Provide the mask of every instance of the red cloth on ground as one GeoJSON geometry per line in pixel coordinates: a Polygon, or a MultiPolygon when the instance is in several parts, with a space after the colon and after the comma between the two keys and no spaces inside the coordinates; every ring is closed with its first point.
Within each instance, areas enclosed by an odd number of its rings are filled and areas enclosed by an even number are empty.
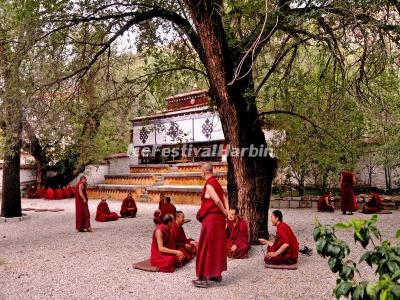
{"type": "Polygon", "coordinates": [[[371,214],[376,213],[382,211],[383,207],[383,203],[381,198],[379,194],[375,193],[372,193],[372,197],[371,198],[363,207],[362,212],[366,214],[371,214]]]}
{"type": "Polygon", "coordinates": [[[236,226],[235,226],[233,221],[228,221],[226,230],[227,234],[226,252],[228,256],[234,258],[239,259],[248,257],[248,252],[250,247],[249,238],[248,227],[246,222],[243,218],[239,217],[236,226]],[[237,249],[233,253],[230,251],[233,245],[237,245],[237,249]]]}
{"type": "Polygon", "coordinates": [[[264,259],[265,263],[278,265],[281,264],[293,264],[297,262],[298,258],[299,244],[295,235],[289,225],[281,221],[277,226],[277,230],[274,243],[271,247],[268,247],[267,252],[274,252],[278,250],[283,244],[289,244],[289,247],[283,253],[276,257],[270,257],[272,258],[265,257],[264,259]]]}
{"type": "Polygon", "coordinates": [[[103,222],[114,221],[118,219],[119,218],[117,214],[115,212],[111,212],[107,203],[108,202],[103,202],[101,201],[98,205],[96,213],[96,217],[95,220],[99,222],[103,222]]]}
{"type": "Polygon", "coordinates": [[[342,212],[346,212],[347,211],[352,212],[356,211],[358,207],[357,206],[356,198],[353,192],[353,182],[354,174],[350,172],[342,172],[342,179],[340,188],[341,196],[340,203],[342,212]]]}
{"type": "MultiPolygon", "coordinates": [[[[317,205],[318,210],[323,211],[335,212],[334,211],[335,209],[333,205],[330,204],[328,205],[327,206],[326,199],[328,197],[329,200],[329,192],[319,197],[319,199],[317,205]]],[[[329,204],[331,202],[328,200],[329,204]]]]}
{"type": "Polygon", "coordinates": [[[89,199],[87,198],[86,189],[86,184],[85,184],[81,181],[79,181],[76,187],[75,192],[75,196],[76,218],[76,228],[78,231],[82,231],[91,227],[90,222],[90,214],[88,204],[87,202],[85,203],[79,193],[79,189],[80,185],[84,185],[83,189],[83,193],[86,199],[89,199]]]}
{"type": "Polygon", "coordinates": [[[71,188],[69,187],[64,187],[63,190],[63,198],[67,199],[72,197],[71,188]]]}
{"type": "Polygon", "coordinates": [[[176,212],[176,207],[171,203],[166,202],[162,205],[161,212],[161,218],[167,214],[172,214],[175,218],[176,212]]]}
{"type": "Polygon", "coordinates": [[[45,199],[50,200],[54,200],[55,198],[54,190],[53,189],[49,187],[46,191],[45,199]]]}
{"type": "Polygon", "coordinates": [[[176,265],[178,261],[177,256],[173,255],[161,253],[158,248],[157,240],[155,236],[156,231],[159,230],[161,231],[163,239],[163,246],[172,249],[176,249],[171,238],[169,230],[167,226],[163,224],[157,226],[153,233],[152,239],[151,250],[151,254],[150,261],[152,266],[158,267],[160,272],[174,272],[176,265]]]}
{"type": "Polygon", "coordinates": [[[174,221],[172,228],[170,230],[171,237],[175,245],[175,249],[182,251],[185,256],[186,260],[186,262],[191,260],[194,256],[196,253],[196,248],[195,246],[190,244],[190,242],[194,240],[187,238],[183,228],[182,225],[179,225],[174,221]]]}
{"type": "Polygon", "coordinates": [[[201,197],[201,207],[197,214],[198,220],[201,220],[202,224],[198,245],[196,260],[196,271],[197,277],[203,278],[220,277],[222,272],[227,270],[226,241],[225,224],[226,226],[225,216],[215,204],[211,198],[205,198],[206,188],[207,185],[211,185],[215,190],[219,198],[223,201],[223,190],[217,179],[213,176],[212,176],[206,180],[201,197]]]}
{"type": "Polygon", "coordinates": [[[63,190],[61,188],[57,188],[55,191],[55,199],[60,200],[64,199],[63,198],[63,190]]]}
{"type": "Polygon", "coordinates": [[[46,188],[42,187],[41,187],[38,192],[39,199],[40,198],[45,198],[46,196],[46,188]]]}
{"type": "Polygon", "coordinates": [[[128,217],[128,216],[132,217],[136,217],[137,209],[137,207],[134,199],[129,197],[127,197],[122,201],[120,213],[122,217],[128,217]]]}

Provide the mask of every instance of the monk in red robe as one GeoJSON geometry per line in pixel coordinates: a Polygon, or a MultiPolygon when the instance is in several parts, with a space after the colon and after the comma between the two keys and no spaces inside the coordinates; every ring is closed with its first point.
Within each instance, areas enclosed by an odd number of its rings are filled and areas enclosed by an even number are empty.
{"type": "Polygon", "coordinates": [[[63,198],[67,199],[72,197],[71,188],[69,185],[63,188],[63,198]]]}
{"type": "Polygon", "coordinates": [[[95,220],[99,222],[103,222],[114,221],[118,219],[119,218],[116,212],[111,212],[108,205],[106,199],[102,199],[98,205],[96,213],[96,216],[95,220]]]}
{"type": "Polygon", "coordinates": [[[183,211],[176,211],[176,218],[170,230],[171,236],[174,242],[176,249],[181,251],[185,255],[184,263],[188,262],[195,256],[197,247],[197,243],[192,239],[187,238],[184,230],[182,225],[184,224],[185,218],[183,211]]]}
{"type": "Polygon", "coordinates": [[[175,218],[176,212],[176,208],[171,202],[171,201],[170,197],[165,197],[165,202],[162,206],[161,211],[161,217],[162,217],[167,214],[172,214],[175,218]]]}
{"type": "Polygon", "coordinates": [[[268,240],[262,239],[258,239],[261,244],[268,245],[267,252],[265,256],[264,260],[266,264],[277,265],[291,265],[297,263],[298,260],[299,244],[295,235],[289,225],[283,222],[283,216],[281,211],[277,210],[272,212],[271,221],[272,225],[277,227],[277,229],[274,242],[268,240]]]}
{"type": "Polygon", "coordinates": [[[331,201],[333,196],[331,192],[328,192],[319,197],[318,203],[317,205],[318,211],[327,212],[334,212],[335,210],[335,206],[331,204],[331,201]]]}
{"type": "Polygon", "coordinates": [[[54,190],[50,187],[48,187],[46,191],[45,199],[50,200],[54,200],[55,198],[54,190]]]}
{"type": "Polygon", "coordinates": [[[132,218],[136,217],[137,209],[137,207],[135,201],[132,196],[132,192],[128,192],[128,194],[126,198],[122,201],[120,213],[121,217],[132,217],[132,218]]]}
{"type": "Polygon", "coordinates": [[[76,218],[76,230],[82,233],[85,229],[89,232],[92,231],[90,223],[90,214],[88,204],[88,199],[86,190],[87,188],[87,180],[86,176],[81,176],[76,186],[75,193],[76,218]]]}
{"type": "Polygon", "coordinates": [[[230,208],[226,230],[227,238],[226,248],[226,252],[228,257],[238,259],[247,258],[250,247],[249,237],[248,226],[246,222],[243,218],[239,216],[239,211],[237,207],[235,207],[231,209],[230,208]]]}
{"type": "Polygon", "coordinates": [[[58,200],[62,200],[63,198],[63,192],[60,186],[58,186],[54,193],[55,195],[55,199],[58,200]]]}
{"type": "Polygon", "coordinates": [[[163,224],[162,223],[162,215],[161,211],[163,206],[165,202],[165,196],[163,192],[162,194],[161,192],[160,197],[158,208],[153,214],[153,222],[157,225],[163,224]]]}
{"type": "Polygon", "coordinates": [[[27,194],[27,198],[28,198],[32,199],[37,198],[39,197],[38,192],[35,185],[32,185],[28,190],[27,194]]]}
{"type": "Polygon", "coordinates": [[[46,188],[43,186],[41,186],[40,190],[39,188],[38,194],[39,198],[45,198],[46,196],[46,188]]]}
{"type": "Polygon", "coordinates": [[[163,223],[157,226],[153,234],[151,248],[151,253],[150,262],[152,266],[158,267],[160,272],[173,272],[180,261],[184,260],[185,256],[180,250],[176,250],[172,239],[170,233],[170,229],[173,225],[174,217],[169,214],[163,217],[163,223]]]}
{"type": "Polygon", "coordinates": [[[341,209],[343,214],[347,214],[348,211],[351,216],[358,208],[357,205],[356,198],[353,192],[353,187],[355,183],[355,177],[353,173],[351,172],[342,172],[340,180],[340,187],[341,197],[340,201],[341,209]]]}
{"type": "Polygon", "coordinates": [[[370,200],[364,205],[362,209],[362,213],[367,214],[371,214],[381,212],[383,208],[383,203],[381,198],[379,194],[377,193],[372,193],[370,200]]]}
{"type": "Polygon", "coordinates": [[[220,282],[222,279],[221,273],[227,270],[226,241],[226,235],[225,230],[226,222],[225,220],[228,215],[228,201],[224,196],[224,192],[219,182],[213,175],[213,169],[211,164],[206,163],[201,166],[201,175],[206,180],[201,195],[201,207],[196,216],[196,217],[202,224],[198,245],[196,259],[196,274],[198,279],[192,281],[196,287],[204,288],[208,288],[208,280],[220,282]]]}

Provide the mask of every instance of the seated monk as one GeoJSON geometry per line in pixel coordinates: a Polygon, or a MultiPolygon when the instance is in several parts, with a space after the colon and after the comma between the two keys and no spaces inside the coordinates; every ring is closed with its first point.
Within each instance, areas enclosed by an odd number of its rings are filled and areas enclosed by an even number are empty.
{"type": "Polygon", "coordinates": [[[63,192],[60,186],[58,186],[54,193],[55,195],[55,199],[58,200],[62,200],[63,198],[63,192]]]}
{"type": "Polygon", "coordinates": [[[33,199],[34,198],[38,198],[39,196],[38,192],[35,185],[32,185],[28,190],[27,194],[27,198],[33,199]]]}
{"type": "Polygon", "coordinates": [[[380,195],[377,193],[372,193],[370,200],[365,204],[364,205],[362,209],[362,213],[367,214],[371,214],[376,213],[382,211],[383,205],[380,195]]]}
{"type": "Polygon", "coordinates": [[[299,246],[297,239],[289,225],[283,222],[283,216],[281,211],[277,210],[272,212],[271,221],[272,225],[277,227],[277,229],[274,242],[267,240],[263,239],[259,239],[259,243],[268,245],[267,252],[265,256],[264,260],[266,264],[277,265],[291,265],[297,263],[298,258],[299,246]]]}
{"type": "Polygon", "coordinates": [[[71,187],[69,185],[63,188],[63,198],[67,199],[72,197],[71,187]]]}
{"type": "Polygon", "coordinates": [[[317,205],[318,211],[334,212],[335,210],[335,206],[331,204],[331,200],[333,196],[331,192],[328,192],[319,197],[318,203],[317,205]]]}
{"type": "Polygon", "coordinates": [[[185,218],[183,211],[176,211],[176,218],[170,230],[171,238],[173,239],[176,249],[181,251],[184,254],[185,258],[183,262],[185,263],[191,260],[195,256],[197,248],[197,243],[192,239],[187,239],[186,235],[182,226],[184,224],[185,218]]]}
{"type": "Polygon", "coordinates": [[[168,214],[163,217],[163,222],[160,226],[159,224],[154,231],[152,238],[150,262],[152,266],[158,267],[160,272],[173,272],[178,264],[185,259],[185,257],[181,250],[176,250],[170,234],[170,229],[172,226],[174,221],[174,217],[170,214],[168,214]]]}
{"type": "Polygon", "coordinates": [[[50,187],[48,187],[46,191],[45,199],[50,200],[54,200],[55,198],[54,190],[50,187]]]}
{"type": "Polygon", "coordinates": [[[246,222],[243,218],[239,216],[239,209],[235,207],[229,210],[228,220],[226,229],[227,239],[226,250],[227,256],[232,258],[239,259],[248,257],[248,252],[250,248],[249,237],[248,226],[246,222]]]}
{"type": "Polygon", "coordinates": [[[135,201],[132,196],[132,192],[128,192],[128,194],[126,198],[123,201],[121,205],[121,209],[120,211],[121,217],[136,217],[137,209],[137,207],[135,201]]]}
{"type": "Polygon", "coordinates": [[[176,212],[176,208],[171,202],[171,201],[170,197],[165,197],[165,202],[162,206],[161,211],[161,217],[162,217],[167,214],[172,214],[174,217],[175,219],[176,212]]]}
{"type": "Polygon", "coordinates": [[[116,212],[111,212],[108,205],[106,201],[106,199],[102,199],[97,208],[96,216],[95,220],[99,222],[103,222],[114,221],[118,219],[119,218],[116,212]]]}
{"type": "Polygon", "coordinates": [[[39,198],[45,198],[46,196],[46,188],[43,186],[41,186],[40,190],[39,188],[38,194],[39,198]]]}

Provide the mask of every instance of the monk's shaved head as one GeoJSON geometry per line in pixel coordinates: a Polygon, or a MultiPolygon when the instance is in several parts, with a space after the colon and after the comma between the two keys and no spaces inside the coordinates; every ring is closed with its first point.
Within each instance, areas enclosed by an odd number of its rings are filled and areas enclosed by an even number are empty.
{"type": "Polygon", "coordinates": [[[209,163],[204,163],[201,168],[204,173],[207,174],[212,174],[213,172],[213,166],[209,163]]]}

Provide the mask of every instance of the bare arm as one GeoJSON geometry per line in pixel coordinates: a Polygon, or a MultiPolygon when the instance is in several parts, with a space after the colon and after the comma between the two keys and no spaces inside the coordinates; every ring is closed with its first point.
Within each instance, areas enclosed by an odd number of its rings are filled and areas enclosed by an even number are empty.
{"type": "Polygon", "coordinates": [[[229,210],[229,203],[228,199],[224,194],[224,200],[223,198],[224,204],[224,206],[228,212],[229,210]]]}
{"type": "Polygon", "coordinates": [[[216,206],[220,209],[222,213],[226,216],[228,215],[228,212],[223,203],[215,191],[215,190],[211,185],[207,185],[206,188],[206,198],[207,196],[207,195],[213,200],[216,206]]]}
{"type": "Polygon", "coordinates": [[[79,189],[79,194],[81,198],[82,198],[84,202],[86,202],[89,200],[85,198],[83,191],[83,184],[80,184],[79,189]]]}
{"type": "Polygon", "coordinates": [[[289,244],[288,243],[284,243],[275,253],[277,254],[275,255],[279,255],[286,251],[289,247],[289,244]]]}
{"type": "Polygon", "coordinates": [[[163,238],[162,234],[160,230],[156,230],[155,235],[157,242],[158,248],[161,253],[169,254],[179,256],[182,254],[181,251],[177,250],[169,249],[171,248],[164,247],[163,242],[163,238]]]}

